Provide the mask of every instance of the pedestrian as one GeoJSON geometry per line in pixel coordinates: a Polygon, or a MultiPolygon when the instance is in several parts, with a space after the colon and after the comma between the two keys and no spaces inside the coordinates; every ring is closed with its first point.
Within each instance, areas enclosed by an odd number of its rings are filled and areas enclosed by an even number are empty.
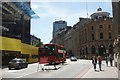
{"type": "Polygon", "coordinates": [[[94,65],[94,69],[96,72],[96,70],[97,58],[96,56],[93,56],[92,61],[93,67],[94,65]]]}
{"type": "Polygon", "coordinates": [[[97,58],[99,66],[100,71],[102,71],[101,67],[102,63],[102,59],[101,56],[98,56],[97,58]]]}
{"type": "Polygon", "coordinates": [[[109,57],[107,55],[105,58],[106,62],[107,67],[108,65],[109,57]]]}
{"type": "Polygon", "coordinates": [[[109,60],[110,58],[110,65],[113,66],[113,58],[110,54],[109,60]]]}

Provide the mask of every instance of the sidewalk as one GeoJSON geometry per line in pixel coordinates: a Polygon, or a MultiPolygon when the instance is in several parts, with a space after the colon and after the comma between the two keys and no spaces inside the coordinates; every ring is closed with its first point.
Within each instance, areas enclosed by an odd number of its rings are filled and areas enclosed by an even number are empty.
{"type": "Polygon", "coordinates": [[[97,64],[97,69],[98,71],[94,71],[94,69],[95,68],[91,67],[86,74],[81,77],[84,78],[118,78],[118,72],[117,68],[113,66],[114,67],[108,66],[107,68],[105,61],[103,61],[102,68],[103,71],[99,71],[99,67],[97,64]]]}

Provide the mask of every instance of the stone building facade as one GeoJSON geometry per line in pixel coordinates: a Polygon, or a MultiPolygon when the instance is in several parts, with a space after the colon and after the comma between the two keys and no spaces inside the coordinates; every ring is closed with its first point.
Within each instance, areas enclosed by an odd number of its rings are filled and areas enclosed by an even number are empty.
{"type": "Polygon", "coordinates": [[[52,43],[56,43],[61,45],[65,45],[65,36],[68,31],[73,27],[70,26],[66,26],[65,28],[61,28],[57,30],[59,31],[56,35],[50,42],[52,43]]]}
{"type": "Polygon", "coordinates": [[[113,20],[110,16],[110,13],[102,11],[102,9],[100,8],[98,8],[96,13],[91,14],[91,18],[79,18],[79,22],[78,22],[74,25],[73,26],[71,29],[66,32],[62,38],[59,37],[59,42],[61,39],[63,43],[64,41],[64,45],[67,51],[70,55],[73,55],[77,57],[78,58],[90,58],[94,55],[98,55],[105,56],[108,54],[113,54],[113,49],[114,35],[115,35],[114,33],[113,20]]]}
{"type": "Polygon", "coordinates": [[[58,33],[60,34],[56,34],[58,35],[54,38],[54,42],[61,45],[64,45],[64,40],[65,30],[66,29],[62,30],[58,33]]]}
{"type": "Polygon", "coordinates": [[[73,54],[73,51],[72,51],[74,47],[73,44],[73,34],[72,36],[73,32],[73,28],[72,28],[70,29],[66,32],[66,33],[64,37],[64,45],[68,54],[69,54],[69,56],[73,54]]]}
{"type": "Polygon", "coordinates": [[[73,41],[75,43],[73,43],[75,47],[73,49],[73,53],[74,51],[75,55],[80,57],[81,58],[90,58],[94,55],[99,55],[104,56],[108,53],[109,54],[113,54],[113,45],[114,35],[113,22],[112,17],[111,19],[108,12],[101,11],[103,10],[100,7],[99,9],[98,7],[97,12],[96,12],[91,15],[91,19],[85,18],[80,18],[80,20],[77,24],[72,27],[74,28],[75,26],[73,41]]]}
{"type": "Polygon", "coordinates": [[[40,38],[37,37],[33,35],[31,35],[31,45],[36,46],[41,43],[42,43],[40,38]]]}

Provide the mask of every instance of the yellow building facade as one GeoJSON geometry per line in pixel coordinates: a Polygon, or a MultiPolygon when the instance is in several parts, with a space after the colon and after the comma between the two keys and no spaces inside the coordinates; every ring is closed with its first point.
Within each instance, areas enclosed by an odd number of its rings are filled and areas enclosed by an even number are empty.
{"type": "Polygon", "coordinates": [[[0,48],[0,49],[2,52],[2,61],[3,59],[2,63],[4,64],[5,61],[6,65],[8,61],[9,63],[9,60],[13,59],[11,58],[19,57],[24,59],[30,63],[37,62],[38,60],[38,47],[33,46],[28,44],[22,43],[20,42],[22,41],[17,39],[5,37],[0,36],[0,44],[2,44],[0,48]],[[7,57],[7,62],[6,60],[7,57]]]}

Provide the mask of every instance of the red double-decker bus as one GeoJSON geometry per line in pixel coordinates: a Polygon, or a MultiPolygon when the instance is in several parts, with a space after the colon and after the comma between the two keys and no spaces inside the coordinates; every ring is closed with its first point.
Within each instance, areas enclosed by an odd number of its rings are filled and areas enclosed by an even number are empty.
{"type": "Polygon", "coordinates": [[[45,45],[41,48],[39,48],[39,54],[37,55],[39,55],[38,59],[40,64],[48,63],[49,64],[63,63],[66,61],[66,52],[64,46],[58,44],[54,44],[48,43],[50,44],[43,44],[45,45]]]}

